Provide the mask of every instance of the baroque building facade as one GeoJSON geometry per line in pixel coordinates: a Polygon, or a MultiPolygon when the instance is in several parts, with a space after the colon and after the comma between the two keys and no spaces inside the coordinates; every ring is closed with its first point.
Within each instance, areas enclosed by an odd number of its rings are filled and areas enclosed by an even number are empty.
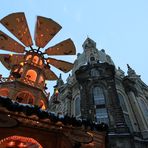
{"type": "Polygon", "coordinates": [[[96,48],[96,44],[91,38],[87,38],[83,44],[83,54],[78,53],[73,67],[72,72],[67,79],[66,83],[63,82],[61,75],[57,81],[57,85],[55,87],[55,91],[51,98],[49,102],[49,110],[57,113],[75,117],[75,118],[83,120],[88,120],[93,122],[102,123],[102,122],[107,124],[109,128],[108,133],[108,147],[117,147],[124,148],[125,146],[131,148],[144,148],[148,147],[148,87],[141,79],[131,67],[127,63],[127,76],[119,67],[117,68],[109,55],[105,53],[105,49],[99,50],[96,48]]]}

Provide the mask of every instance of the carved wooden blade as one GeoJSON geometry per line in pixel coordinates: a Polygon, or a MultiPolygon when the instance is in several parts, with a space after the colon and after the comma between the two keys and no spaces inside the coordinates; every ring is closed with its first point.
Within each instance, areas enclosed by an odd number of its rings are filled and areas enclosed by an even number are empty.
{"type": "Polygon", "coordinates": [[[0,60],[3,65],[9,70],[13,68],[15,64],[16,65],[17,65],[24,61],[24,55],[22,54],[0,54],[0,60]]]}
{"type": "Polygon", "coordinates": [[[25,51],[25,47],[20,44],[16,41],[14,40],[10,37],[1,31],[0,32],[0,49],[10,51],[19,53],[23,53],[25,51]]]}
{"type": "Polygon", "coordinates": [[[58,78],[56,74],[49,68],[51,67],[46,66],[44,69],[46,80],[57,80],[58,78]]]}
{"type": "Polygon", "coordinates": [[[15,36],[26,46],[27,46],[27,47],[32,45],[33,43],[32,44],[32,39],[30,34],[28,26],[24,13],[20,13],[22,12],[18,13],[13,13],[3,18],[1,21],[2,24],[15,36]]]}
{"type": "Polygon", "coordinates": [[[36,46],[41,47],[41,48],[45,47],[48,42],[57,34],[62,27],[57,23],[51,19],[39,16],[37,18],[35,33],[35,42],[36,46]]]}
{"type": "Polygon", "coordinates": [[[48,61],[46,62],[52,65],[62,71],[66,73],[66,72],[70,71],[73,67],[73,64],[65,61],[55,59],[51,58],[49,58],[45,61],[48,61]]]}
{"type": "Polygon", "coordinates": [[[65,40],[59,43],[54,46],[50,47],[49,48],[45,50],[45,53],[49,55],[75,55],[76,54],[76,50],[73,42],[71,39],[66,39],[68,40],[65,40]]]}

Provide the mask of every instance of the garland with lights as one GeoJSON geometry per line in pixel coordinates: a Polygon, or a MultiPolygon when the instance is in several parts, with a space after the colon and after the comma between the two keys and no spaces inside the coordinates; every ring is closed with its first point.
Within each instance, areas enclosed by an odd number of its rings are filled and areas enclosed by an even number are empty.
{"type": "Polygon", "coordinates": [[[99,124],[87,119],[80,119],[78,120],[74,117],[73,116],[71,117],[67,115],[61,117],[57,114],[56,116],[54,113],[49,112],[46,110],[42,110],[40,107],[31,105],[24,105],[17,102],[13,101],[8,98],[0,97],[0,106],[4,107],[8,110],[14,112],[22,112],[27,116],[35,115],[39,117],[39,119],[50,119],[52,123],[56,123],[60,121],[61,122],[65,125],[72,125],[74,127],[82,127],[86,130],[103,131],[108,131],[108,125],[104,123],[103,122],[99,124]]]}

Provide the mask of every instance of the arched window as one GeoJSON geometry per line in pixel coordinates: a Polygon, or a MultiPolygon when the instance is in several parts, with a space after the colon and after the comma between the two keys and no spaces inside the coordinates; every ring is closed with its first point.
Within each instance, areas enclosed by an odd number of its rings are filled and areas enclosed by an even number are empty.
{"type": "Polygon", "coordinates": [[[94,104],[97,105],[101,104],[105,104],[105,100],[102,88],[97,86],[98,87],[94,87],[93,90],[94,104]]]}
{"type": "Polygon", "coordinates": [[[119,102],[122,109],[125,120],[125,121],[131,132],[133,131],[133,129],[129,115],[127,107],[124,100],[124,96],[120,93],[118,93],[119,102]]]}
{"type": "Polygon", "coordinates": [[[80,97],[78,95],[75,100],[75,116],[76,116],[80,115],[81,111],[80,110],[80,97]]]}
{"type": "Polygon", "coordinates": [[[33,59],[33,61],[32,62],[36,64],[38,64],[39,58],[38,56],[34,56],[33,59]]]}
{"type": "Polygon", "coordinates": [[[126,105],[124,101],[124,99],[123,94],[122,96],[119,92],[118,94],[118,98],[119,98],[120,105],[123,111],[128,112],[126,105]]]}
{"type": "Polygon", "coordinates": [[[20,103],[28,104],[32,104],[33,106],[34,102],[34,97],[30,92],[26,91],[23,91],[19,92],[16,96],[16,101],[18,101],[20,103]]]}
{"type": "Polygon", "coordinates": [[[1,88],[0,91],[0,96],[2,96],[7,97],[8,95],[9,90],[6,88],[1,88]]]}
{"type": "Polygon", "coordinates": [[[37,74],[35,70],[28,70],[26,76],[27,79],[35,82],[37,77],[37,74]]]}
{"type": "Polygon", "coordinates": [[[96,107],[95,111],[96,113],[96,121],[99,123],[103,122],[107,124],[108,124],[108,115],[107,110],[105,106],[105,97],[103,91],[103,89],[101,87],[97,86],[93,88],[93,94],[94,104],[96,107]]]}
{"type": "Polygon", "coordinates": [[[103,123],[108,123],[108,118],[107,109],[105,108],[96,108],[96,119],[98,123],[105,122],[103,123]]]}
{"type": "Polygon", "coordinates": [[[148,118],[148,106],[144,100],[140,98],[141,99],[138,99],[139,104],[143,113],[146,118],[148,118]]]}

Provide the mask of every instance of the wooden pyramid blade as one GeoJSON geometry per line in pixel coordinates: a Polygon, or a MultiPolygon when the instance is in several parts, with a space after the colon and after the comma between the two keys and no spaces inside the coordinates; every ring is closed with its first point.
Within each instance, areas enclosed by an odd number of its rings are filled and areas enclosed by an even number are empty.
{"type": "Polygon", "coordinates": [[[44,48],[49,41],[57,34],[62,27],[57,23],[51,19],[39,16],[38,15],[37,19],[35,31],[35,42],[36,46],[43,48],[44,48]]]}
{"type": "Polygon", "coordinates": [[[25,47],[20,44],[16,41],[14,40],[10,37],[1,31],[0,32],[0,49],[10,51],[19,53],[23,53],[25,51],[25,47]]]}
{"type": "Polygon", "coordinates": [[[70,71],[73,67],[73,64],[65,61],[55,59],[51,58],[49,58],[45,61],[48,61],[46,62],[52,65],[62,71],[66,73],[66,72],[70,71]]]}
{"type": "Polygon", "coordinates": [[[22,54],[0,54],[0,60],[3,65],[9,70],[13,68],[15,64],[16,65],[17,65],[21,63],[22,62],[24,62],[24,55],[22,54]]]}
{"type": "Polygon", "coordinates": [[[73,42],[71,39],[66,39],[68,40],[65,40],[57,44],[56,45],[49,48],[45,50],[45,53],[49,55],[75,55],[76,54],[76,50],[73,42]]]}
{"type": "Polygon", "coordinates": [[[24,45],[28,47],[32,45],[32,43],[33,45],[32,40],[28,26],[24,13],[20,13],[22,12],[18,13],[13,13],[5,17],[1,20],[1,22],[13,35],[21,41],[24,45]]]}
{"type": "Polygon", "coordinates": [[[57,80],[58,78],[56,74],[49,68],[51,67],[46,66],[46,68],[44,68],[44,69],[46,80],[57,80]]]}

